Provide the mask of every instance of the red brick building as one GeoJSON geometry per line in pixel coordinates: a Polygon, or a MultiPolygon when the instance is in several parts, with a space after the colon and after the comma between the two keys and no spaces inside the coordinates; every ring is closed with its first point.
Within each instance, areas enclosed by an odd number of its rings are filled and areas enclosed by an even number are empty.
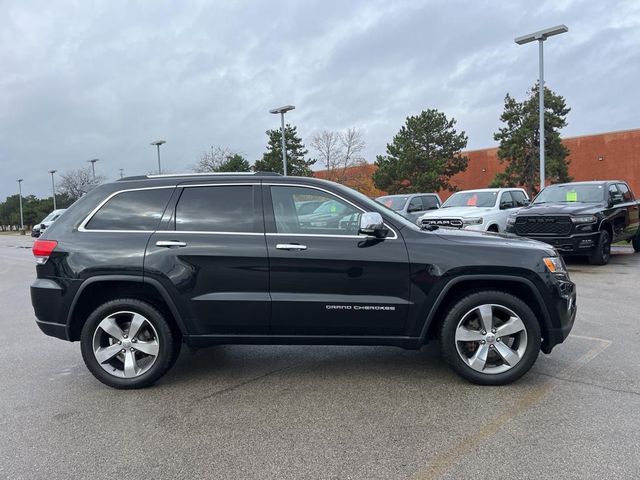
{"type": "MultiPolygon", "coordinates": [[[[569,150],[569,173],[575,181],[615,179],[625,180],[629,183],[636,196],[640,196],[640,129],[622,131],[573,137],[563,139],[563,143],[569,150]]],[[[504,169],[497,156],[497,148],[489,148],[464,152],[470,159],[468,167],[465,171],[453,177],[453,184],[460,189],[482,188],[487,186],[492,180],[496,174],[504,169]]],[[[441,196],[448,197],[451,192],[441,192],[441,196]]]]}
{"type": "MultiPolygon", "coordinates": [[[[592,180],[619,179],[627,181],[637,197],[640,197],[640,129],[572,137],[563,139],[563,143],[569,150],[569,172],[575,181],[592,180]]],[[[497,173],[503,170],[504,166],[497,157],[497,147],[463,152],[470,158],[468,167],[465,171],[453,177],[453,184],[460,189],[484,188],[490,183],[497,173]]],[[[365,166],[354,167],[349,175],[354,177],[345,183],[371,196],[383,193],[376,190],[371,181],[371,176],[376,166],[369,164],[365,166]]],[[[451,192],[440,192],[441,198],[448,198],[451,192]]],[[[326,172],[315,172],[318,177],[326,177],[326,172]]]]}

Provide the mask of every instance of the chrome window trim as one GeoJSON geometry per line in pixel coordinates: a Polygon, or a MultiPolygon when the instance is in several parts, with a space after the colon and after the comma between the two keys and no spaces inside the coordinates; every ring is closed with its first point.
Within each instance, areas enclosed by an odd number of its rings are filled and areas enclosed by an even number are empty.
{"type": "Polygon", "coordinates": [[[161,234],[170,234],[174,235],[183,234],[193,234],[216,235],[233,235],[256,236],[264,236],[266,233],[250,232],[237,232],[215,231],[191,231],[169,230],[157,230],[152,233],[161,234]]]}
{"type": "Polygon", "coordinates": [[[156,230],[129,230],[107,229],[106,230],[100,229],[87,229],[86,225],[93,217],[109,200],[122,193],[135,191],[156,190],[161,189],[176,188],[176,185],[170,185],[166,186],[144,187],[119,190],[112,193],[96,206],[84,219],[80,224],[78,228],[78,232],[89,233],[111,233],[115,232],[122,233],[152,233],[156,230]]]}
{"type": "MultiPolygon", "coordinates": [[[[354,203],[338,194],[323,188],[315,186],[302,184],[278,183],[272,183],[268,181],[267,182],[263,181],[262,185],[270,186],[291,187],[295,187],[310,188],[322,191],[340,199],[352,206],[363,213],[367,212],[366,211],[354,203]]],[[[269,236],[275,235],[284,236],[298,236],[340,238],[373,238],[375,237],[356,235],[343,235],[321,234],[293,234],[281,233],[265,233],[269,236]]],[[[393,233],[394,237],[384,237],[385,240],[393,240],[398,239],[398,233],[386,223],[383,224],[393,233]]]]}
{"type": "Polygon", "coordinates": [[[201,173],[190,173],[168,174],[154,174],[146,175],[146,178],[160,178],[183,177],[190,177],[213,176],[250,176],[263,175],[263,172],[203,172],[201,173]]]}

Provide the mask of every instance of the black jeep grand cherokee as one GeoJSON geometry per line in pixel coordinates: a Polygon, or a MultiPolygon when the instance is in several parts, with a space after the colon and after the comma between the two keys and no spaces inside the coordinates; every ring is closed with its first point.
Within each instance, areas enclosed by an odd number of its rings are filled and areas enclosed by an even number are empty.
{"type": "Polygon", "coordinates": [[[83,358],[91,373],[105,384],[118,388],[137,388],[150,385],[168,371],[177,358],[183,342],[194,348],[218,344],[313,344],[390,345],[417,350],[430,338],[439,338],[445,359],[459,375],[479,384],[506,384],[519,378],[532,367],[540,350],[546,353],[568,336],[576,315],[575,289],[558,254],[550,245],[511,236],[447,229],[423,230],[389,209],[346,187],[322,180],[265,174],[135,176],[97,187],[67,210],[33,246],[38,272],[30,291],[38,325],[45,334],[80,343],[83,358]],[[299,214],[297,209],[311,201],[318,202],[317,213],[299,214]]]}

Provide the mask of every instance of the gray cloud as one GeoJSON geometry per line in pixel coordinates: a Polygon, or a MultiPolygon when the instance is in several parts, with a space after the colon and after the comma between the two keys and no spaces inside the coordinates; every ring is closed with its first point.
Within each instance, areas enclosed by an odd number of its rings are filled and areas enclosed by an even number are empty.
{"type": "Polygon", "coordinates": [[[566,136],[636,127],[639,103],[636,83],[640,72],[640,5],[636,2],[549,1],[545,2],[380,1],[162,2],[18,2],[3,2],[0,20],[0,199],[15,192],[15,178],[25,177],[24,192],[46,196],[49,187],[47,169],[56,168],[61,172],[86,165],[85,160],[98,157],[97,171],[113,179],[123,167],[127,174],[145,173],[155,168],[155,153],[149,142],[161,137],[169,142],[162,147],[163,166],[174,171],[186,170],[209,145],[223,145],[242,151],[251,161],[260,157],[265,145],[264,130],[278,126],[278,118],[267,113],[268,109],[289,102],[298,107],[287,116],[308,143],[315,131],[357,126],[365,130],[369,162],[379,155],[408,116],[433,106],[456,118],[469,137],[469,148],[491,147],[506,92],[521,98],[537,77],[536,45],[516,46],[513,37],[558,23],[567,23],[570,33],[547,42],[545,60],[547,85],[566,97],[572,109],[566,136]]]}

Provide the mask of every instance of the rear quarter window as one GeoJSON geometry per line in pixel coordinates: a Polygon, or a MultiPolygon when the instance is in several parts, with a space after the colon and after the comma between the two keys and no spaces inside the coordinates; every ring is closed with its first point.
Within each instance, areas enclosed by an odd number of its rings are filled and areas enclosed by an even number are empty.
{"type": "Polygon", "coordinates": [[[140,231],[152,231],[156,230],[172,192],[173,187],[169,188],[152,189],[121,192],[109,199],[91,218],[85,226],[85,230],[140,231]]]}

